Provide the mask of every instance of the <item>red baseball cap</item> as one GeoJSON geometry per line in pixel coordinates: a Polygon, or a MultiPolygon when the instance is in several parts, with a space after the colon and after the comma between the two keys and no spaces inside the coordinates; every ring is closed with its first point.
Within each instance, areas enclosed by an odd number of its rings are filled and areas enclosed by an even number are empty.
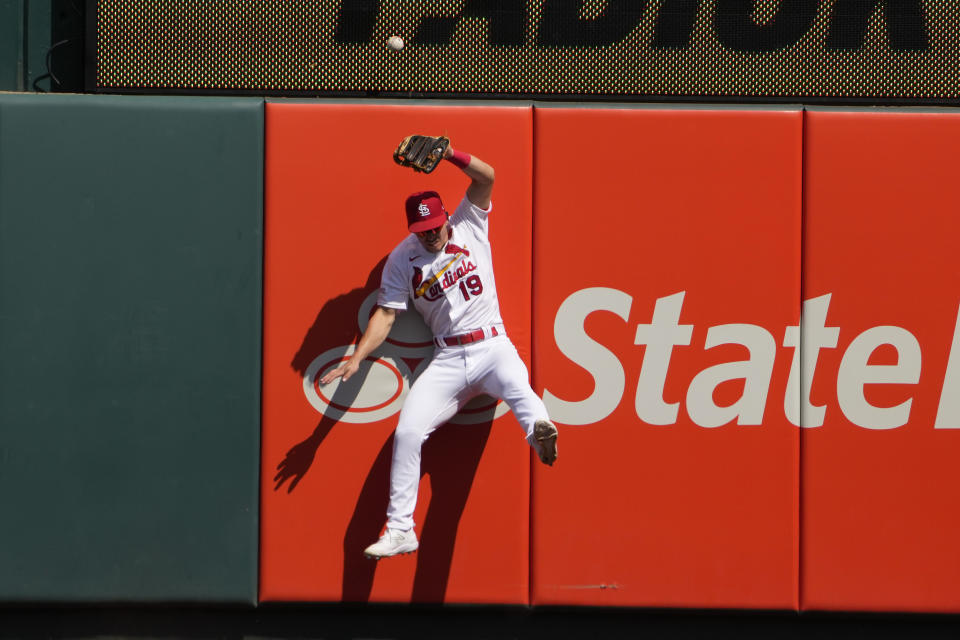
{"type": "Polygon", "coordinates": [[[438,193],[434,191],[423,191],[412,194],[407,198],[405,207],[409,231],[415,233],[427,231],[440,227],[446,222],[448,216],[438,193]]]}

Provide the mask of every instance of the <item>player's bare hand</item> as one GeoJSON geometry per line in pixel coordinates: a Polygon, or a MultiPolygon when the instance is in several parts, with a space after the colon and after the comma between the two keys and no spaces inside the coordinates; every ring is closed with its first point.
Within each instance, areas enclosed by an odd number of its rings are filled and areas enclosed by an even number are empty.
{"type": "Polygon", "coordinates": [[[328,384],[337,379],[340,378],[345,382],[357,372],[360,364],[351,359],[345,362],[333,370],[329,372],[320,379],[320,384],[324,385],[328,384]]]}

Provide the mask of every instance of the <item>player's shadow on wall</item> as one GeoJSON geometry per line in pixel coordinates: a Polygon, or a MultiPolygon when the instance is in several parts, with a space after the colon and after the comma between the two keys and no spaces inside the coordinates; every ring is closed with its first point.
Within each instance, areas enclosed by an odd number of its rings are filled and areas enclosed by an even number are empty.
{"type": "MultiPolygon", "coordinates": [[[[492,427],[493,408],[486,419],[475,425],[445,425],[434,432],[422,448],[421,475],[429,475],[431,487],[430,502],[419,532],[420,546],[411,597],[412,602],[444,602],[458,526],[484,449],[492,427]]],[[[344,570],[342,581],[342,600],[346,602],[368,602],[372,589],[378,563],[363,557],[363,549],[378,538],[384,525],[389,493],[389,477],[394,439],[392,434],[381,448],[365,480],[343,540],[344,570]]],[[[355,318],[365,299],[378,288],[385,258],[372,270],[365,285],[324,303],[291,363],[292,368],[302,376],[316,356],[339,346],[352,344],[359,341],[360,331],[355,322],[345,323],[343,318],[355,318]]],[[[277,467],[274,490],[278,491],[286,484],[288,493],[293,491],[309,471],[318,449],[337,422],[336,413],[328,410],[309,437],[291,447],[277,467]]],[[[331,403],[342,407],[352,406],[365,379],[360,379],[360,384],[340,385],[331,399],[331,403]]],[[[412,371],[417,363],[404,358],[412,371]]],[[[369,370],[362,369],[356,376],[366,376],[369,370]]]]}

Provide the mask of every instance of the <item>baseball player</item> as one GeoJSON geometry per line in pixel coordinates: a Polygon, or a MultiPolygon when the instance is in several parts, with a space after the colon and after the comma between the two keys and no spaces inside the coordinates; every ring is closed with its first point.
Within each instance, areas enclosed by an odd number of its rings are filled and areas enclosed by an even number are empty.
{"type": "Polygon", "coordinates": [[[373,559],[414,552],[418,547],[413,518],[420,477],[421,446],[433,431],[453,417],[471,398],[484,393],[505,401],[526,432],[527,440],[544,464],[552,465],[557,458],[557,429],[549,420],[544,403],[529,386],[527,369],[506,334],[500,312],[488,238],[488,221],[494,177],[494,168],[477,158],[448,146],[446,138],[411,137],[439,144],[423,169],[402,152],[411,145],[408,137],[395,155],[398,162],[428,172],[443,158],[463,171],[472,180],[452,217],[435,191],[416,192],[407,198],[405,208],[409,235],[391,252],[383,272],[377,307],[351,358],[320,379],[322,385],[341,377],[345,381],[357,372],[361,362],[387,338],[397,312],[406,310],[410,301],[432,331],[437,348],[429,365],[413,385],[401,411],[394,441],[386,532],[363,553],[373,559]]]}

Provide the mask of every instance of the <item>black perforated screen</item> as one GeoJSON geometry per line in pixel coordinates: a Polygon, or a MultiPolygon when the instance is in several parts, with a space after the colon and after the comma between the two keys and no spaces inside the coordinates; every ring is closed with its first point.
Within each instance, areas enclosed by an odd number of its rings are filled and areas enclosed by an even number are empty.
{"type": "Polygon", "coordinates": [[[375,94],[484,96],[589,96],[637,99],[664,97],[772,98],[777,99],[836,98],[919,101],[951,101],[959,98],[960,0],[103,0],[91,1],[87,89],[98,91],[200,91],[311,94],[375,94]],[[390,50],[385,41],[396,34],[406,43],[401,50],[390,50]]]}

